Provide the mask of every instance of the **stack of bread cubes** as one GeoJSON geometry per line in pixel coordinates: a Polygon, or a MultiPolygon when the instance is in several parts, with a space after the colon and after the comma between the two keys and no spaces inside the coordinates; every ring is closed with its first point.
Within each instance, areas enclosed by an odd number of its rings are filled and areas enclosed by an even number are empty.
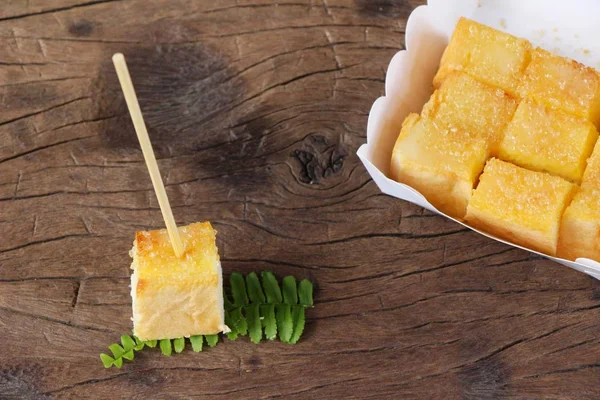
{"type": "Polygon", "coordinates": [[[529,42],[462,17],[457,25],[433,82],[435,91],[420,114],[410,114],[405,120],[395,145],[391,162],[391,177],[418,190],[439,210],[484,231],[517,244],[551,255],[573,260],[582,256],[600,261],[600,145],[597,128],[600,123],[600,74],[591,68],[532,46],[529,42]]]}

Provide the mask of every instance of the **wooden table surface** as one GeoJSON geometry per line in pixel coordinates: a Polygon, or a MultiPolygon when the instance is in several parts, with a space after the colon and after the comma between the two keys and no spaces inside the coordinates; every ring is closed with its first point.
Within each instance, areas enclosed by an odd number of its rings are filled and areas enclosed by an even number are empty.
{"type": "Polygon", "coordinates": [[[565,399],[600,399],[600,284],[590,277],[525,252],[487,239],[409,203],[381,194],[354,153],[365,139],[368,112],[373,101],[383,93],[386,65],[403,45],[407,16],[422,1],[360,0],[113,0],[5,0],[0,9],[0,292],[0,398],[219,398],[565,399]],[[163,222],[110,59],[114,51],[126,54],[178,224],[210,219],[219,231],[218,243],[225,273],[266,269],[315,281],[316,307],[308,311],[306,333],[296,346],[273,342],[254,345],[246,339],[223,343],[198,355],[190,351],[168,358],[156,351],[144,352],[121,369],[104,369],[97,355],[130,329],[129,251],[136,230],[162,228],[163,222]]]}

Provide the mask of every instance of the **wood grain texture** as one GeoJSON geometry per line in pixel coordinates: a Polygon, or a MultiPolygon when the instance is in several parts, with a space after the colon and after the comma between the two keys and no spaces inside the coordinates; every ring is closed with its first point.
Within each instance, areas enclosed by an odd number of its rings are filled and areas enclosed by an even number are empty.
{"type": "Polygon", "coordinates": [[[407,16],[421,1],[379,0],[222,0],[218,1],[158,0],[8,0],[0,9],[0,268],[0,398],[139,398],[217,398],[584,399],[600,399],[600,284],[587,276],[519,250],[496,243],[410,204],[381,194],[354,153],[365,139],[366,118],[373,100],[383,94],[385,69],[391,57],[403,46],[407,16]],[[109,57],[116,51],[126,54],[178,224],[208,219],[215,224],[225,273],[266,269],[315,281],[317,307],[309,311],[305,335],[299,344],[227,342],[200,354],[189,352],[169,358],[147,351],[120,370],[104,370],[97,355],[130,328],[129,253],[135,230],[162,228],[162,219],[109,57]]]}

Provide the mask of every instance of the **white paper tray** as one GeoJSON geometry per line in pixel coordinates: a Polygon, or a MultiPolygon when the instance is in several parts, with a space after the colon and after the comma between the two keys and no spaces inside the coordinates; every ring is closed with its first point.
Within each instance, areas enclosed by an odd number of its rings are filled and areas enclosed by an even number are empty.
{"type": "Polygon", "coordinates": [[[505,241],[475,229],[437,210],[415,189],[387,178],[392,150],[403,120],[411,112],[419,112],[431,94],[432,81],[437,69],[442,54],[459,17],[464,16],[493,27],[530,40],[534,44],[561,55],[575,59],[594,68],[600,68],[600,27],[595,16],[600,15],[600,2],[589,0],[555,1],[551,0],[429,0],[428,5],[416,8],[409,17],[406,30],[406,49],[397,53],[390,62],[386,76],[385,95],[375,101],[369,115],[367,131],[367,143],[360,147],[357,154],[382,192],[416,204],[446,217],[483,235],[504,243],[535,253],[592,276],[600,280],[600,263],[580,257],[576,262],[548,256],[505,241]]]}

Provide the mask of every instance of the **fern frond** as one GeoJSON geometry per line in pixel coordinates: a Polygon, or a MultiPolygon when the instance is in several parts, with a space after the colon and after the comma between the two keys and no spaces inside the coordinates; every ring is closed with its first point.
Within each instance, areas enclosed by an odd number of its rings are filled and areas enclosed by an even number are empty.
{"type": "Polygon", "coordinates": [[[123,347],[126,351],[133,349],[136,345],[135,341],[128,335],[122,335],[120,339],[123,347]]]}
{"type": "Polygon", "coordinates": [[[239,273],[232,273],[230,278],[231,290],[233,298],[233,306],[241,306],[248,305],[249,301],[247,293],[246,286],[243,276],[239,273]]]}
{"type": "Polygon", "coordinates": [[[290,344],[294,344],[297,343],[304,330],[305,322],[305,309],[302,305],[293,306],[292,316],[293,320],[293,332],[291,337],[289,341],[290,344]]]}
{"type": "Polygon", "coordinates": [[[114,358],[104,353],[101,353],[100,356],[102,362],[105,368],[109,368],[114,365],[114,358]]]}
{"type": "Polygon", "coordinates": [[[264,287],[267,299],[267,303],[272,304],[282,303],[282,296],[280,287],[278,282],[274,274],[269,271],[263,271],[261,274],[263,286],[264,287]]]}
{"type": "Polygon", "coordinates": [[[260,305],[260,313],[262,320],[264,328],[265,335],[268,340],[274,340],[277,335],[277,323],[275,315],[275,305],[273,304],[260,305]]]}
{"type": "Polygon", "coordinates": [[[194,352],[198,352],[202,351],[203,345],[203,336],[201,335],[197,335],[195,336],[191,336],[190,339],[191,344],[194,352]]]}
{"type": "Polygon", "coordinates": [[[185,346],[185,338],[181,337],[183,338],[177,338],[173,340],[173,346],[176,353],[180,353],[184,350],[185,346]]]}
{"type": "Polygon", "coordinates": [[[218,343],[219,335],[217,334],[213,334],[215,335],[205,335],[205,338],[209,347],[213,347],[218,343]]]}
{"type": "Polygon", "coordinates": [[[293,320],[291,312],[291,304],[276,304],[276,318],[278,327],[279,337],[282,342],[286,343],[290,340],[293,333],[293,320]]]}
{"type": "Polygon", "coordinates": [[[134,335],[133,338],[135,342],[135,346],[133,348],[135,351],[139,351],[143,349],[146,345],[146,343],[145,342],[140,340],[137,336],[134,335]]]}
{"type": "Polygon", "coordinates": [[[307,279],[303,279],[299,284],[298,289],[299,297],[299,301],[302,306],[307,307],[313,307],[313,286],[312,282],[307,279]]]}
{"type": "MultiPolygon", "coordinates": [[[[304,330],[305,324],[305,309],[313,306],[313,284],[305,278],[298,283],[293,276],[286,276],[280,285],[274,274],[269,271],[263,271],[259,276],[253,272],[245,276],[239,273],[232,273],[230,277],[229,293],[224,293],[225,321],[232,331],[226,334],[230,340],[235,340],[240,336],[249,335],[251,342],[258,344],[263,338],[274,340],[278,335],[282,342],[293,344],[298,342],[304,330]]],[[[133,360],[136,351],[142,351],[145,347],[153,348],[158,345],[163,355],[171,356],[173,351],[180,354],[185,348],[186,338],[141,341],[137,336],[122,335],[120,344],[116,343],[109,346],[112,356],[103,353],[99,355],[105,368],[115,367],[121,368],[124,360],[133,360]]],[[[197,335],[189,338],[193,351],[202,352],[205,339],[209,347],[213,347],[218,343],[219,335],[197,335]]]]}
{"type": "Polygon", "coordinates": [[[161,339],[159,342],[159,346],[161,351],[163,355],[167,356],[171,356],[172,352],[172,344],[170,339],[161,339]]]}
{"type": "Polygon", "coordinates": [[[283,299],[285,304],[293,305],[298,303],[297,286],[295,278],[292,276],[286,276],[283,280],[283,299]]]}
{"type": "Polygon", "coordinates": [[[258,344],[261,340],[263,335],[262,328],[262,324],[260,318],[259,312],[259,308],[260,304],[256,303],[248,305],[245,309],[246,317],[248,324],[248,328],[250,339],[253,343],[258,344]]]}
{"type": "Polygon", "coordinates": [[[253,272],[246,276],[246,281],[247,291],[249,296],[250,302],[258,304],[262,304],[266,302],[265,293],[264,295],[258,276],[253,272]]]}

